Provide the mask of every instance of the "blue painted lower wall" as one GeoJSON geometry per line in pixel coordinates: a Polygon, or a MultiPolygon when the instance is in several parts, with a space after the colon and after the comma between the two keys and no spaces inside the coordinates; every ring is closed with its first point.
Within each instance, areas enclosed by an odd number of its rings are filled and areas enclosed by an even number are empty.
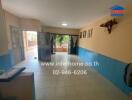
{"type": "Polygon", "coordinates": [[[8,50],[7,54],[3,55],[0,55],[0,70],[6,70],[12,67],[14,64],[13,58],[13,54],[12,50],[8,50]]]}
{"type": "Polygon", "coordinates": [[[124,76],[125,68],[127,64],[127,63],[122,62],[111,58],[100,54],[94,52],[83,48],[79,47],[78,54],[80,58],[81,58],[87,63],[91,62],[98,61],[99,65],[100,66],[93,66],[96,70],[106,78],[111,81],[114,85],[121,89],[124,93],[129,94],[131,91],[132,93],[132,88],[131,88],[127,86],[126,85],[124,82],[124,76]]]}

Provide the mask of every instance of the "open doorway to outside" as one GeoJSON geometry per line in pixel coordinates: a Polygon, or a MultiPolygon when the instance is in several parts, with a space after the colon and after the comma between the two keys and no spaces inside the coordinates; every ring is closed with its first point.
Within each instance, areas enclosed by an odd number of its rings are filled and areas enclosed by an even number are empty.
{"type": "Polygon", "coordinates": [[[37,42],[37,32],[35,31],[23,31],[23,34],[24,46],[25,55],[26,59],[37,59],[38,55],[37,42]]]}
{"type": "Polygon", "coordinates": [[[63,53],[67,54],[68,53],[69,43],[69,35],[61,35],[57,34],[55,37],[54,42],[55,43],[53,49],[54,47],[54,53],[58,54],[59,53],[63,53]]]}

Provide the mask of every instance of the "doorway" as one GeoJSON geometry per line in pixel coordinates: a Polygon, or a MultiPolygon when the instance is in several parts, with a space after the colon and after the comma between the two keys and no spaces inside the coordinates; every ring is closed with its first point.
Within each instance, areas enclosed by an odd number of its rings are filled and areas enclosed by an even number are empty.
{"type": "Polygon", "coordinates": [[[68,53],[69,43],[69,38],[70,40],[69,35],[62,35],[58,34],[56,35],[55,36],[53,48],[54,53],[58,53],[56,54],[61,53],[68,53]]]}
{"type": "Polygon", "coordinates": [[[34,59],[35,57],[35,60],[38,56],[38,51],[37,47],[38,49],[37,40],[37,32],[35,31],[23,31],[23,34],[24,46],[25,55],[26,59],[34,59]]]}

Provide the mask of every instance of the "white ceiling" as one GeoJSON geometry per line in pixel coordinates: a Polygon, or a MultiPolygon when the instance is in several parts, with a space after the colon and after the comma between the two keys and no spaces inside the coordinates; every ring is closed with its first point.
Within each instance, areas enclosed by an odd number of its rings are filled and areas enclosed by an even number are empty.
{"type": "Polygon", "coordinates": [[[28,18],[32,18],[40,20],[44,25],[56,27],[64,27],[60,25],[63,23],[67,23],[69,25],[66,27],[71,28],[78,28],[82,27],[99,17],[106,15],[106,14],[110,14],[110,7],[116,4],[123,4],[121,5],[128,3],[128,1],[132,1],[132,0],[2,0],[2,4],[4,9],[20,17],[28,18]]]}

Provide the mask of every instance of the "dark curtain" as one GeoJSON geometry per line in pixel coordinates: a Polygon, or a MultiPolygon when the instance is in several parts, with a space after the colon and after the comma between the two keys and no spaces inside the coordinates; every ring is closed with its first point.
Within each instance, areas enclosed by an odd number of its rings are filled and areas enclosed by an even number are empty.
{"type": "Polygon", "coordinates": [[[77,55],[78,53],[78,36],[73,35],[75,36],[70,36],[69,47],[69,54],[73,54],[77,55]]]}
{"type": "Polygon", "coordinates": [[[38,33],[38,59],[41,61],[51,61],[51,57],[52,51],[53,47],[52,49],[52,41],[51,43],[52,40],[51,33],[47,32],[41,32],[43,33],[38,33]]]}

